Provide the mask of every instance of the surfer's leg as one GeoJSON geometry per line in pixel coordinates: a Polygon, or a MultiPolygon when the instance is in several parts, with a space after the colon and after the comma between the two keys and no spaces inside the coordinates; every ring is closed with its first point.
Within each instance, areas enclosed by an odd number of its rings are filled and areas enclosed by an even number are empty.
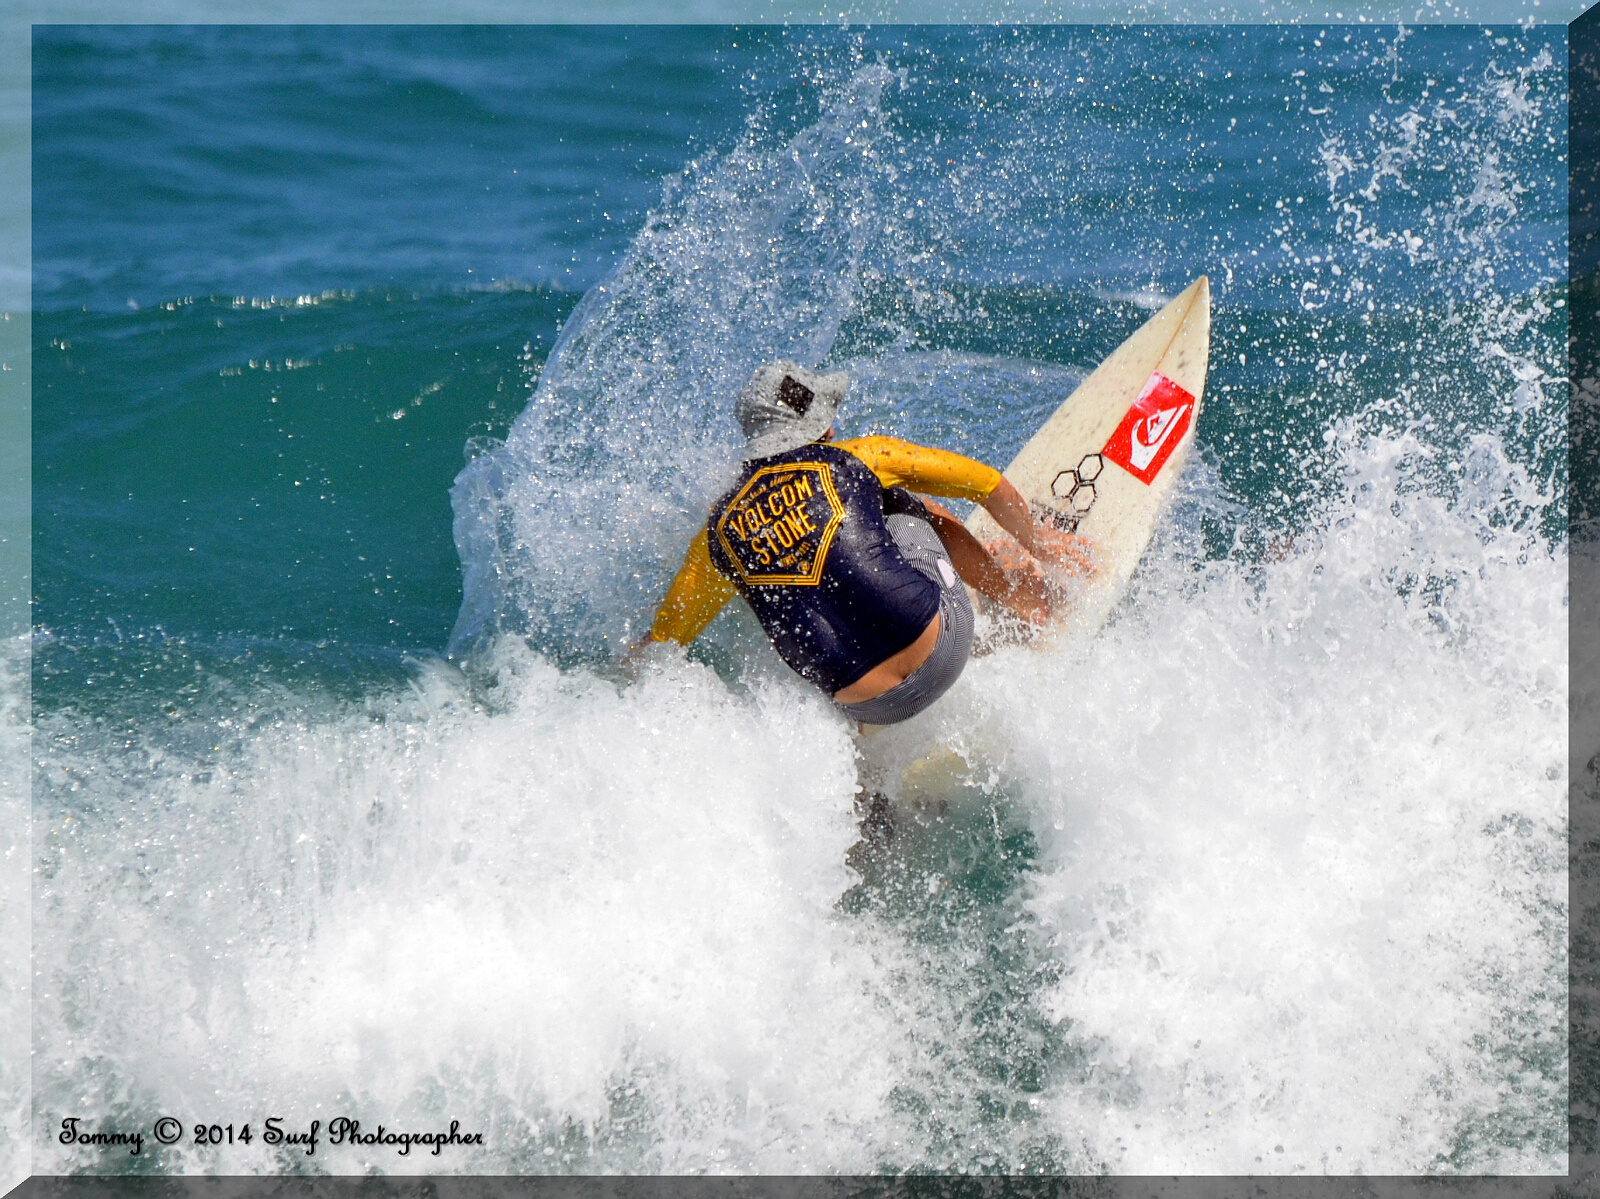
{"type": "Polygon", "coordinates": [[[944,544],[954,568],[963,581],[991,601],[999,604],[1029,623],[1043,623],[1051,616],[1051,601],[1042,576],[1034,569],[1005,569],[988,550],[953,514],[927,497],[920,497],[928,512],[930,523],[944,544]]]}

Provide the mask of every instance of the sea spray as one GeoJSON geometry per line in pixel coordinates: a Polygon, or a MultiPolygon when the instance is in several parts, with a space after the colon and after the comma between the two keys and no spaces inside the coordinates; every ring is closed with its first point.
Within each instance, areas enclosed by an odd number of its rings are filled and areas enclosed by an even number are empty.
{"type": "Polygon", "coordinates": [[[813,365],[825,358],[856,297],[864,250],[876,240],[875,187],[884,171],[874,147],[885,135],[881,93],[894,76],[882,67],[861,67],[836,87],[818,120],[779,146],[766,145],[752,133],[726,154],[693,163],[670,184],[621,262],[575,309],[507,440],[471,461],[452,489],[456,538],[464,566],[464,600],[450,646],[460,653],[484,632],[528,632],[559,653],[591,657],[609,643],[611,653],[642,633],[636,616],[658,585],[660,545],[688,537],[692,520],[730,476],[737,430],[725,416],[739,387],[759,363],[782,355],[813,365]]]}

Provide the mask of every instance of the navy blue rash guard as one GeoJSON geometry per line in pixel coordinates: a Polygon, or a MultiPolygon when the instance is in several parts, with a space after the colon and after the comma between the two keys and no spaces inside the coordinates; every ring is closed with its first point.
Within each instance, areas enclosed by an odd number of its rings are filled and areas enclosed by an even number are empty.
{"type": "Polygon", "coordinates": [[[860,458],[834,446],[816,443],[747,463],[738,483],[713,506],[706,528],[711,562],[748,602],[781,658],[795,671],[832,695],[916,641],[939,610],[939,587],[907,561],[893,541],[884,519],[884,485],[860,458]]]}

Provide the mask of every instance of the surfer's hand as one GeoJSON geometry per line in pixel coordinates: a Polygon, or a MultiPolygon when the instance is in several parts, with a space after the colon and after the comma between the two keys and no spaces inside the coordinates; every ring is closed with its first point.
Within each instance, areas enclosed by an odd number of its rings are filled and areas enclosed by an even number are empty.
{"type": "Polygon", "coordinates": [[[979,590],[985,597],[999,604],[1014,616],[1028,624],[1039,625],[1047,623],[1052,615],[1051,597],[1038,561],[1011,539],[1000,538],[983,545],[982,549],[997,577],[979,590]]]}
{"type": "Polygon", "coordinates": [[[1039,626],[1047,624],[1053,615],[1053,608],[1050,595],[1043,578],[1035,572],[1017,571],[1007,573],[1008,591],[1003,601],[1009,610],[1028,624],[1039,626]]]}
{"type": "Polygon", "coordinates": [[[1061,569],[1072,575],[1089,575],[1094,567],[1094,555],[1092,543],[1086,539],[1055,528],[1040,521],[1034,529],[1032,552],[1041,562],[1061,569]]]}
{"type": "Polygon", "coordinates": [[[656,648],[666,643],[657,641],[648,634],[627,650],[620,660],[619,665],[625,676],[631,680],[636,680],[645,664],[653,654],[656,648]]]}

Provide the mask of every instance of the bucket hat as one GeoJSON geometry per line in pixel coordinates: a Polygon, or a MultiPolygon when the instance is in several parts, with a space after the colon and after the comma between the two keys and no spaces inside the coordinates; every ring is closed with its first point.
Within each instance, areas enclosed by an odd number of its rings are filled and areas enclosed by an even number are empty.
{"type": "Polygon", "coordinates": [[[836,412],[847,391],[850,376],[846,371],[822,374],[781,358],[757,368],[740,392],[735,402],[735,415],[747,439],[745,461],[772,456],[819,439],[834,422],[836,412]]]}

